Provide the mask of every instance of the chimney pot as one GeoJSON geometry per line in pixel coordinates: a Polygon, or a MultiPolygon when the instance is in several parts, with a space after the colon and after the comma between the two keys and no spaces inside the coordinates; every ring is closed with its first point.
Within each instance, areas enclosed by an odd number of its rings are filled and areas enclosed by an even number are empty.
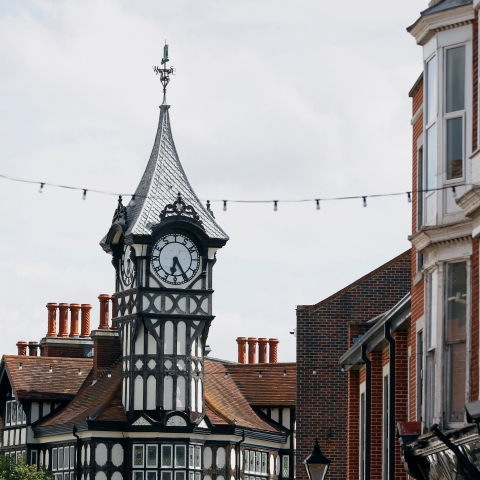
{"type": "Polygon", "coordinates": [[[98,298],[100,302],[100,320],[98,329],[105,330],[109,329],[109,307],[110,295],[106,294],[100,294],[98,298]]]}
{"type": "Polygon", "coordinates": [[[80,304],[76,303],[71,303],[70,306],[71,319],[70,326],[70,333],[69,337],[78,337],[79,335],[79,312],[81,307],[80,304]]]}
{"type": "Polygon", "coordinates": [[[248,354],[248,362],[249,364],[253,364],[257,363],[256,354],[256,347],[258,339],[255,337],[248,337],[248,345],[249,349],[248,354]]]}
{"type": "Polygon", "coordinates": [[[259,350],[259,363],[267,363],[267,349],[268,339],[266,338],[258,338],[259,350]]]}
{"type": "Polygon", "coordinates": [[[237,340],[238,348],[238,363],[245,364],[247,363],[247,353],[246,349],[247,339],[246,337],[237,337],[236,342],[237,340]]]}
{"type": "Polygon", "coordinates": [[[60,303],[58,306],[60,312],[59,315],[59,328],[58,337],[68,337],[68,314],[69,304],[67,303],[60,303]]]}
{"type": "Polygon", "coordinates": [[[90,315],[92,307],[90,304],[81,304],[81,332],[80,337],[82,338],[86,338],[90,336],[90,315]]]}
{"type": "Polygon", "coordinates": [[[28,343],[24,341],[20,341],[16,344],[18,351],[18,355],[21,356],[26,356],[28,343]]]}
{"type": "Polygon", "coordinates": [[[56,309],[57,311],[58,304],[54,303],[48,303],[46,306],[48,310],[48,328],[47,332],[46,337],[55,337],[57,336],[56,329],[56,309]]]}
{"type": "Polygon", "coordinates": [[[35,341],[30,341],[32,342],[28,342],[29,356],[38,356],[38,353],[39,343],[35,341]]]}
{"type": "Polygon", "coordinates": [[[272,363],[277,363],[278,361],[278,346],[279,340],[275,338],[270,338],[269,341],[269,348],[270,346],[269,353],[269,362],[272,363]]]}

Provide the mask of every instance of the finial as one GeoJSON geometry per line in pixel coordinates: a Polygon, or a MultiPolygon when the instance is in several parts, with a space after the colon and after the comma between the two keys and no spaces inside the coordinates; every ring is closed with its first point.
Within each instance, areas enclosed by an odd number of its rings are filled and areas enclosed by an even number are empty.
{"type": "Polygon", "coordinates": [[[166,105],[166,88],[170,80],[170,75],[175,75],[175,69],[172,67],[168,69],[166,68],[166,64],[169,60],[168,55],[168,45],[165,40],[163,56],[161,63],[162,67],[154,66],[153,69],[155,73],[160,75],[160,80],[163,86],[163,101],[162,105],[166,105]]]}

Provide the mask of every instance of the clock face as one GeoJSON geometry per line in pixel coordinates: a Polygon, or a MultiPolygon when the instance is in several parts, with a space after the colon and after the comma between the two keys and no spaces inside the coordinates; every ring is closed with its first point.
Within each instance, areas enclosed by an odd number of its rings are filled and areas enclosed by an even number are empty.
{"type": "Polygon", "coordinates": [[[197,248],[193,242],[186,236],[179,234],[169,234],[160,238],[153,247],[151,265],[153,270],[164,282],[175,285],[183,284],[192,279],[198,271],[200,264],[200,256],[197,248]]]}
{"type": "Polygon", "coordinates": [[[122,278],[124,285],[128,286],[132,284],[135,274],[135,264],[134,257],[135,253],[133,248],[129,245],[125,245],[124,248],[122,257],[121,262],[121,270],[122,278]]]}

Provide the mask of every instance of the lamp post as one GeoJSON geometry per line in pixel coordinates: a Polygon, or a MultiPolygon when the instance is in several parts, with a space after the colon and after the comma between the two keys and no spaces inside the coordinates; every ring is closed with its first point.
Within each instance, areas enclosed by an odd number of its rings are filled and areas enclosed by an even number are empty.
{"type": "Polygon", "coordinates": [[[316,439],[315,444],[311,454],[304,460],[304,464],[309,478],[309,480],[324,480],[327,472],[330,465],[331,461],[324,456],[321,451],[317,440],[316,439]]]}

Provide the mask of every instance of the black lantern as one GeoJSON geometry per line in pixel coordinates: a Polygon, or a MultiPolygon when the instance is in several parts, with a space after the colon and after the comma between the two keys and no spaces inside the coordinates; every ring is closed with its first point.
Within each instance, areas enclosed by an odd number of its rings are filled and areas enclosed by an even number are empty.
{"type": "Polygon", "coordinates": [[[325,477],[331,462],[331,461],[324,456],[321,451],[317,439],[315,445],[312,452],[303,462],[307,471],[308,476],[310,480],[324,480],[325,477]]]}

